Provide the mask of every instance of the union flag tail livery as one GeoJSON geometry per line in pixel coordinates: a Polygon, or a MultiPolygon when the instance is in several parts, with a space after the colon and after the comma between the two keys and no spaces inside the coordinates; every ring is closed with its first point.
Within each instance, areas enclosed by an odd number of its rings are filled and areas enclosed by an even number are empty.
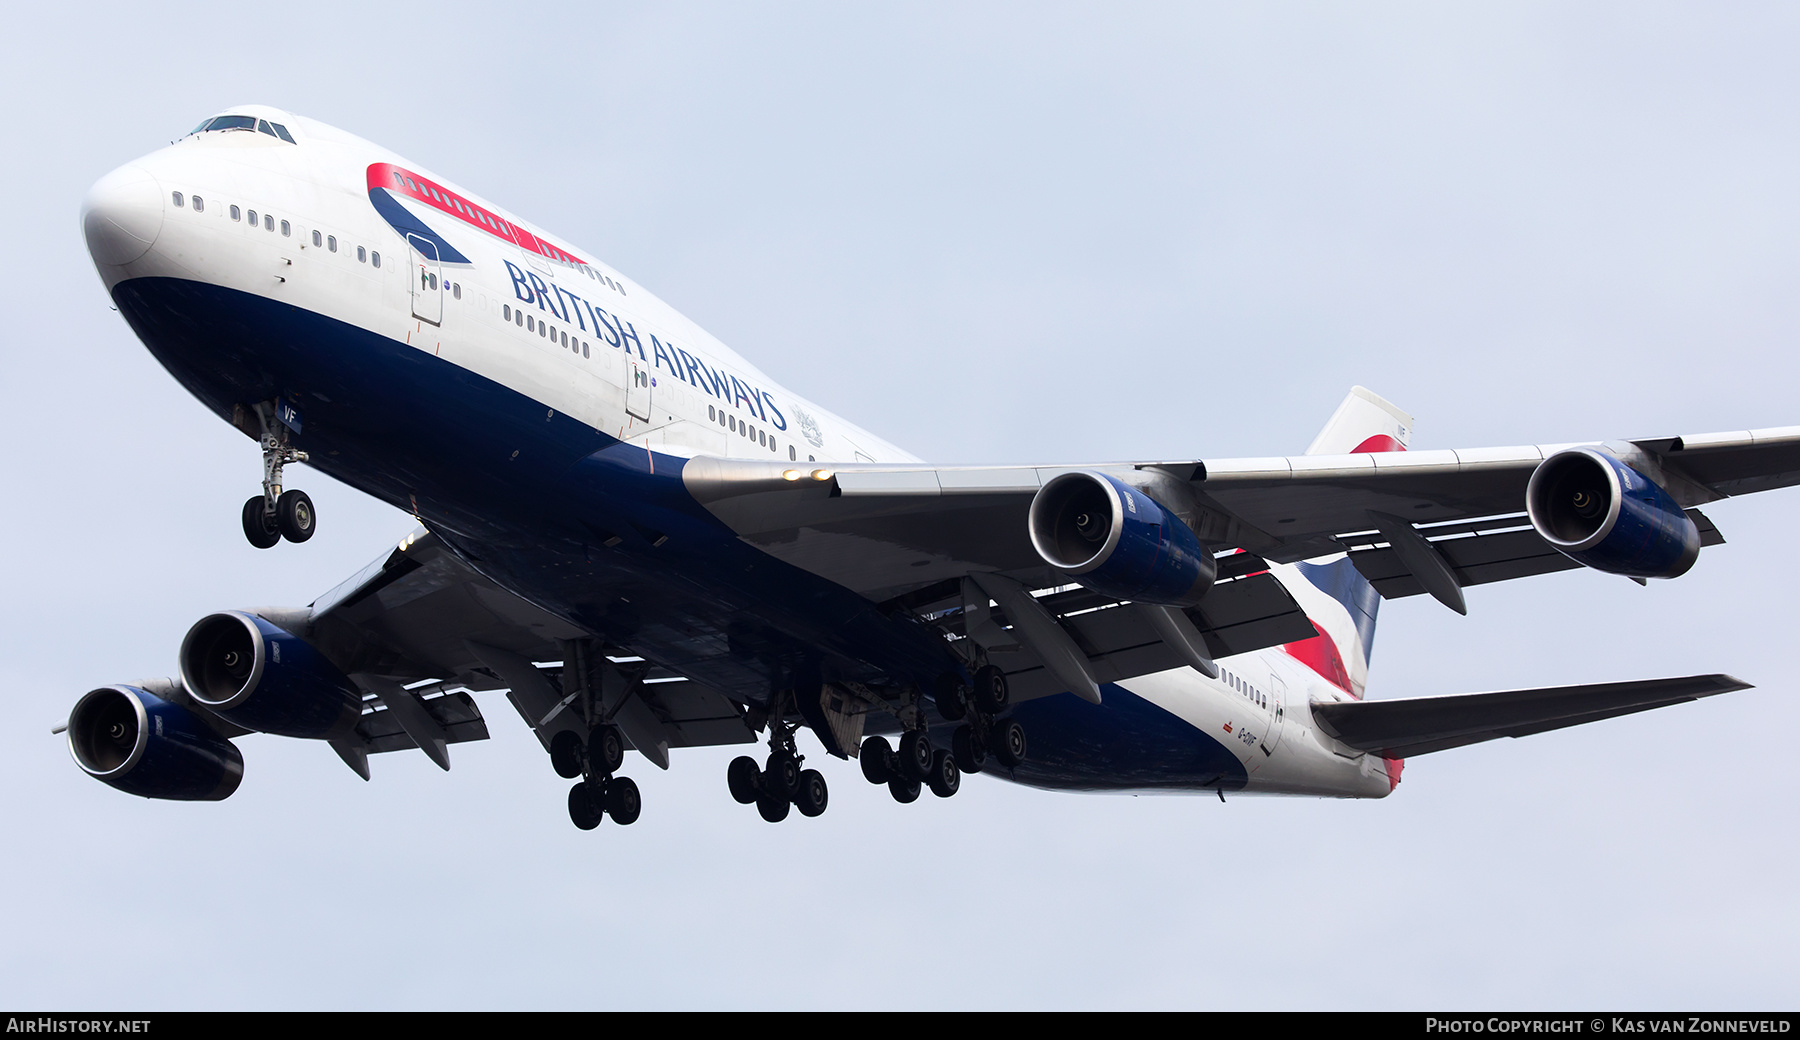
{"type": "Polygon", "coordinates": [[[82,230],[106,291],[144,347],[223,424],[247,437],[242,534],[258,548],[296,553],[320,520],[284,468],[301,461],[417,517],[418,524],[362,570],[303,607],[215,611],[195,623],[178,651],[179,676],[98,685],[76,700],[65,728],[75,762],[101,782],[142,797],[216,801],[236,792],[255,733],[316,741],[367,781],[373,756],[417,749],[448,770],[453,746],[487,738],[490,711],[518,715],[570,786],[565,808],[576,827],[633,822],[644,808],[627,768],[673,768],[693,746],[767,744],[732,761],[720,790],[772,822],[826,811],[828,770],[886,786],[899,803],[954,795],[969,773],[1050,788],[1385,797],[1403,758],[1609,718],[1746,687],[1720,674],[1421,698],[1364,699],[1380,600],[1422,594],[1464,614],[1470,587],[1578,568],[1643,580],[1680,576],[1724,539],[1699,506],[1800,482],[1800,428],[1489,449],[1411,450],[1412,418],[1368,390],[1354,388],[1303,456],[970,466],[929,464],[779,384],[617,269],[444,176],[343,131],[272,107],[240,106],[98,180],[83,203],[82,230]]]}

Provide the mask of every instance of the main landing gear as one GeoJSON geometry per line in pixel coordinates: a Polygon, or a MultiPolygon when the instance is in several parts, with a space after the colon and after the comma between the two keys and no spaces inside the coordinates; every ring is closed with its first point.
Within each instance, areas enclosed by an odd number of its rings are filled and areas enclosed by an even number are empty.
{"type": "Polygon", "coordinates": [[[260,438],[263,461],[263,493],[246,501],[242,511],[242,525],[247,540],[255,547],[261,549],[271,548],[282,539],[297,543],[309,540],[316,531],[316,513],[309,495],[297,489],[283,490],[283,469],[286,464],[307,461],[308,454],[288,445],[288,427],[276,415],[276,406],[266,402],[255,408],[263,432],[260,438]]]}
{"type": "Polygon", "coordinates": [[[939,798],[950,798],[959,790],[962,773],[979,773],[990,754],[1009,769],[1018,766],[1026,756],[1025,730],[1015,719],[995,717],[1009,705],[1005,674],[991,665],[977,671],[972,691],[950,676],[939,684],[936,693],[937,712],[950,722],[965,720],[952,732],[949,750],[932,746],[922,721],[901,735],[898,751],[882,736],[871,736],[864,741],[858,754],[865,779],[874,784],[886,784],[895,800],[904,804],[915,801],[926,786],[939,798]]]}
{"type": "Polygon", "coordinates": [[[728,786],[734,799],[741,804],[755,804],[764,821],[777,824],[788,817],[791,808],[797,808],[803,816],[817,817],[827,809],[829,798],[828,786],[822,774],[816,769],[803,769],[804,757],[798,753],[794,738],[797,727],[774,717],[769,721],[770,733],[769,744],[771,751],[761,769],[753,758],[742,755],[731,762],[727,771],[728,786]]]}
{"type": "Polygon", "coordinates": [[[575,731],[565,730],[557,733],[550,744],[552,763],[558,774],[566,779],[584,777],[571,787],[568,796],[568,809],[572,821],[579,829],[592,830],[607,816],[623,826],[636,822],[641,812],[641,795],[635,782],[627,777],[613,775],[622,764],[624,755],[623,742],[618,730],[608,723],[593,727],[585,741],[575,731]]]}

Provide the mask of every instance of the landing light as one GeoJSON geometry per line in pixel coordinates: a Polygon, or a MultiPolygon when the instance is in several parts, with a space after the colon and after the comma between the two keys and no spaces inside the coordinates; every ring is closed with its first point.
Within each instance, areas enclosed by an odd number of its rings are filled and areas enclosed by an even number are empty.
{"type": "Polygon", "coordinates": [[[826,469],[816,469],[811,473],[812,478],[817,481],[826,481],[831,479],[833,475],[833,471],[826,469]]]}
{"type": "Polygon", "coordinates": [[[782,475],[784,480],[791,481],[797,481],[804,475],[801,471],[794,469],[789,469],[784,471],[782,475]]]}

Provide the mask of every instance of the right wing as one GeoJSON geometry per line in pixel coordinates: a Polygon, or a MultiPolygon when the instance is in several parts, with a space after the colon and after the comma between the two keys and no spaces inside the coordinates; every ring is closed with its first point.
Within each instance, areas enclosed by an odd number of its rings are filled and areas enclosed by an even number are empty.
{"type": "MultiPolygon", "coordinates": [[[[1407,527],[1441,553],[1460,581],[1472,585],[1576,566],[1531,530],[1524,513],[1526,484],[1543,459],[1574,444],[1541,446],[1092,465],[961,467],[871,464],[828,468],[700,457],[687,462],[682,477],[691,495],[743,539],[794,565],[882,602],[970,573],[996,572],[1036,590],[1068,581],[1034,552],[1025,524],[1031,500],[1050,478],[1076,469],[1103,473],[1137,487],[1190,522],[1200,540],[1216,549],[1237,548],[1279,563],[1347,553],[1385,595],[1409,595],[1422,590],[1381,529],[1386,520],[1407,527]]],[[[1706,545],[1724,540],[1694,507],[1726,497],[1800,483],[1800,426],[1776,429],[1595,444],[1651,477],[1696,518],[1706,545]]]]}

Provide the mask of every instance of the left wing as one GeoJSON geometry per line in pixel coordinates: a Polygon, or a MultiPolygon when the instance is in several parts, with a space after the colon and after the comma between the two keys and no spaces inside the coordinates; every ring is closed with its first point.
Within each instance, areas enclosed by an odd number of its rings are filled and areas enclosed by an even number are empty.
{"type": "Polygon", "coordinates": [[[342,758],[367,778],[366,755],[418,746],[447,769],[446,744],[488,737],[485,723],[469,692],[501,689],[546,747],[560,730],[584,730],[579,713],[562,710],[589,684],[629,743],[666,769],[668,748],[750,742],[755,737],[732,702],[716,691],[619,651],[578,670],[569,664],[597,651],[587,632],[503,589],[468,566],[433,535],[421,529],[302,611],[259,611],[268,620],[303,636],[364,692],[364,712],[353,739],[332,742],[342,758]]]}

